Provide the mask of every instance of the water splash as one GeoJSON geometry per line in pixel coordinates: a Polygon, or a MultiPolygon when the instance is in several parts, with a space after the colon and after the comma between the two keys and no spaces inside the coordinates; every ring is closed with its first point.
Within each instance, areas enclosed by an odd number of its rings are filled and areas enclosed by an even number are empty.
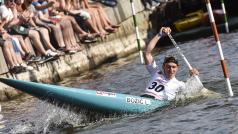
{"type": "Polygon", "coordinates": [[[9,133],[13,134],[17,134],[30,133],[35,132],[31,130],[33,129],[30,128],[32,128],[31,124],[23,123],[15,126],[13,126],[15,127],[11,129],[9,133]]]}
{"type": "Polygon", "coordinates": [[[184,92],[191,96],[198,93],[198,92],[202,92],[200,91],[204,88],[203,85],[195,78],[197,77],[190,77],[186,82],[185,84],[185,88],[183,92],[184,92]]]}
{"type": "Polygon", "coordinates": [[[176,103],[180,103],[182,102],[183,104],[187,101],[192,98],[201,97],[203,96],[200,96],[203,89],[204,89],[203,85],[200,82],[199,83],[195,77],[191,77],[186,81],[185,85],[185,89],[179,90],[181,91],[177,93],[175,101],[176,103]]]}
{"type": "MultiPolygon", "coordinates": [[[[73,127],[82,123],[82,118],[81,114],[78,114],[72,111],[71,110],[69,106],[63,106],[63,108],[52,105],[48,104],[49,105],[50,105],[50,109],[47,108],[45,109],[48,109],[48,114],[44,114],[45,117],[42,120],[42,122],[36,122],[38,123],[42,123],[43,125],[43,133],[45,133],[49,132],[53,130],[71,127],[73,127]]],[[[42,128],[38,128],[40,132],[42,129],[42,128]]]]}
{"type": "Polygon", "coordinates": [[[80,113],[78,114],[72,111],[71,111],[69,106],[63,106],[63,108],[59,107],[56,106],[44,101],[39,101],[36,106],[34,110],[30,113],[29,114],[26,119],[22,120],[21,119],[21,123],[13,127],[10,132],[11,133],[15,134],[20,133],[48,133],[57,129],[61,129],[65,127],[72,127],[75,125],[79,125],[82,121],[82,117],[80,113]],[[37,115],[34,113],[38,113],[37,115]]]}
{"type": "Polygon", "coordinates": [[[99,122],[109,122],[114,119],[120,117],[116,114],[112,114],[108,115],[94,111],[92,111],[78,107],[70,105],[64,104],[62,104],[55,102],[51,104],[46,101],[39,101],[36,105],[34,110],[31,113],[26,116],[28,117],[23,117],[20,122],[20,124],[17,120],[18,124],[12,127],[10,131],[11,134],[28,133],[44,133],[42,134],[51,133],[61,133],[61,131],[69,130],[75,128],[85,128],[92,127],[96,124],[97,125],[102,123],[99,122]],[[39,113],[37,114],[34,113],[39,113]]]}

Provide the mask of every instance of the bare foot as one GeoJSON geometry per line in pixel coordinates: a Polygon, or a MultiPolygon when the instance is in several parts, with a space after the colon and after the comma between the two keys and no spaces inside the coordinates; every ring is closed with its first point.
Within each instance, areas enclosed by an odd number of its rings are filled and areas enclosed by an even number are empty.
{"type": "Polygon", "coordinates": [[[75,45],[74,43],[73,50],[77,51],[77,52],[82,50],[82,49],[79,44],[76,43],[75,45]]]}

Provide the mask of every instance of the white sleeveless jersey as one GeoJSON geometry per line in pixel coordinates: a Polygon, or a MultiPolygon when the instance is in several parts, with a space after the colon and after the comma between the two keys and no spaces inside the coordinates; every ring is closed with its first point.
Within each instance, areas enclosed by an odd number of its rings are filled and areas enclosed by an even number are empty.
{"type": "Polygon", "coordinates": [[[151,95],[155,97],[155,99],[164,100],[171,100],[175,98],[176,94],[179,90],[181,90],[185,88],[185,83],[181,81],[179,81],[175,78],[168,80],[160,69],[155,66],[154,67],[151,65],[147,65],[147,67],[146,67],[149,73],[150,73],[152,77],[150,81],[147,86],[145,94],[151,95]]]}

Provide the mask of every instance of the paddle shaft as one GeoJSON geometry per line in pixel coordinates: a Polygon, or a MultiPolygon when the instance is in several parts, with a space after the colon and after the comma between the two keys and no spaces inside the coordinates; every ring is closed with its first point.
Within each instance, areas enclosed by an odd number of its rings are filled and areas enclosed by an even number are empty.
{"type": "Polygon", "coordinates": [[[140,42],[140,38],[139,29],[137,25],[136,15],[135,8],[133,0],[130,0],[131,4],[132,14],[133,14],[133,18],[135,29],[137,42],[139,53],[140,59],[142,64],[144,64],[144,59],[143,54],[141,48],[140,42]]]}
{"type": "MultiPolygon", "coordinates": [[[[185,56],[182,52],[180,48],[178,46],[174,39],[171,35],[172,34],[168,34],[168,36],[177,50],[178,52],[181,56],[191,71],[193,68],[192,67],[185,56]]],[[[195,77],[200,84],[203,85],[198,76],[196,74],[195,77]]]]}

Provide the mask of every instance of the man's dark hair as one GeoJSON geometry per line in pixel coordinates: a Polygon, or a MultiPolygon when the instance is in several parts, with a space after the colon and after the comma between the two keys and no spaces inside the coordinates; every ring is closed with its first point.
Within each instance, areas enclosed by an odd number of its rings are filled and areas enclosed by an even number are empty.
{"type": "Polygon", "coordinates": [[[170,62],[174,63],[178,66],[179,66],[178,61],[174,56],[166,56],[164,60],[163,65],[167,64],[165,63],[170,63],[170,62]]]}

